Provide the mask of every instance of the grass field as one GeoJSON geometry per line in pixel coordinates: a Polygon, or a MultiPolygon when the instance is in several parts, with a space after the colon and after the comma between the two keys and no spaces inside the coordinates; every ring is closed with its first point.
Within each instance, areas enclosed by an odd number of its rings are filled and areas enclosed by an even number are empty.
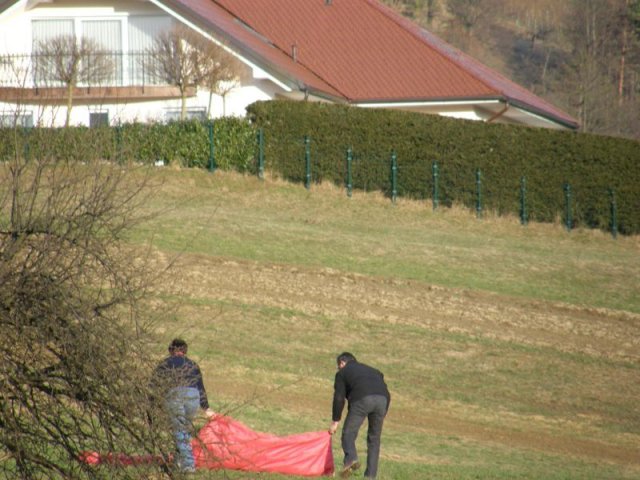
{"type": "MultiPolygon", "coordinates": [[[[159,265],[173,264],[154,294],[166,313],[158,321],[158,355],[162,355],[169,340],[178,334],[190,342],[190,353],[203,368],[212,406],[258,430],[284,435],[329,428],[335,355],[346,349],[384,372],[394,400],[384,430],[379,479],[631,479],[640,477],[640,239],[583,230],[568,232],[559,224],[521,226],[516,218],[498,218],[486,213],[482,221],[463,208],[432,210],[430,203],[403,201],[394,204],[377,194],[355,193],[351,199],[339,188],[322,184],[307,189],[270,178],[264,181],[231,173],[162,169],[154,173],[157,194],[147,208],[158,215],[132,233],[132,243],[153,242],[159,265]]],[[[277,475],[202,471],[196,478],[279,479],[277,475]]],[[[336,465],[342,464],[338,438],[333,441],[336,465]]]]}

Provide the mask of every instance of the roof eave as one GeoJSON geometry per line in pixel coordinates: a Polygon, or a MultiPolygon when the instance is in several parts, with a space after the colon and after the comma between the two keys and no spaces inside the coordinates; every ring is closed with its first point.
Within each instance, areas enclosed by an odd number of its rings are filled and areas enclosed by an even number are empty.
{"type": "Polygon", "coordinates": [[[379,107],[384,108],[398,105],[407,106],[419,106],[423,105],[427,106],[447,105],[460,105],[474,103],[474,104],[485,103],[497,103],[501,101],[502,97],[485,96],[481,97],[446,97],[425,97],[421,98],[417,97],[411,98],[392,98],[362,99],[354,100],[350,103],[357,106],[370,107],[379,107]]]}
{"type": "Polygon", "coordinates": [[[243,43],[237,40],[227,32],[214,24],[206,22],[207,31],[203,28],[202,19],[194,15],[188,10],[183,8],[179,2],[175,2],[158,0],[149,0],[154,4],[181,22],[184,23],[217,44],[242,61],[248,66],[253,69],[257,68],[264,72],[266,76],[285,91],[294,91],[298,89],[299,83],[295,78],[280,71],[276,66],[264,61],[264,58],[250,49],[243,43]]]}
{"type": "Polygon", "coordinates": [[[532,115],[536,116],[548,121],[559,124],[568,129],[573,130],[577,130],[579,127],[579,123],[573,120],[554,115],[545,110],[538,109],[516,99],[505,99],[510,105],[527,112],[532,115]]]}
{"type": "Polygon", "coordinates": [[[25,0],[11,0],[4,2],[0,2],[0,17],[5,16],[3,15],[8,14],[15,8],[17,8],[20,3],[24,1],[25,0]]]}
{"type": "Polygon", "coordinates": [[[516,99],[509,98],[504,96],[483,96],[479,97],[447,97],[425,98],[391,99],[369,99],[353,101],[352,104],[356,106],[373,108],[416,107],[425,106],[423,107],[452,106],[494,104],[501,103],[515,107],[529,114],[567,129],[576,130],[579,125],[575,122],[568,119],[553,115],[546,111],[535,108],[516,99]]]}

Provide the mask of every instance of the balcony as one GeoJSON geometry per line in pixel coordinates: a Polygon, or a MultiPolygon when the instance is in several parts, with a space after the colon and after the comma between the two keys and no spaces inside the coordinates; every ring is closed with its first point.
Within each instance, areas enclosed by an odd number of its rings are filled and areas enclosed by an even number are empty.
{"type": "MultiPolygon", "coordinates": [[[[0,55],[0,101],[27,104],[62,104],[67,101],[69,84],[74,85],[72,92],[74,103],[92,103],[97,101],[110,103],[180,98],[181,94],[178,87],[156,73],[160,71],[158,58],[148,52],[97,52],[77,58],[70,55],[18,54],[0,55]]],[[[193,86],[187,89],[187,96],[195,95],[196,90],[193,86]]]]}

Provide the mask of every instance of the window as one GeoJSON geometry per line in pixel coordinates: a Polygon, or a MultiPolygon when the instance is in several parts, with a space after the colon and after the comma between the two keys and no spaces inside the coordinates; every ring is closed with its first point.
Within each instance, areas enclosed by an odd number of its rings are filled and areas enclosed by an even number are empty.
{"type": "Polygon", "coordinates": [[[54,18],[50,19],[36,19],[32,20],[32,40],[33,50],[37,53],[38,47],[57,37],[62,37],[89,38],[99,45],[102,50],[121,52],[123,49],[123,23],[121,19],[89,19],[67,18],[54,18]]]}
{"type": "Polygon", "coordinates": [[[35,83],[47,86],[64,86],[72,76],[71,68],[77,68],[77,84],[88,85],[106,83],[112,85],[121,85],[123,81],[122,57],[123,45],[123,21],[119,19],[99,19],[54,18],[50,19],[32,19],[32,46],[35,56],[35,83]],[[92,46],[83,54],[78,65],[77,51],[73,47],[74,42],[78,44],[87,40],[92,46]],[[57,47],[50,47],[55,39],[57,47]]]}
{"type": "MultiPolygon", "coordinates": [[[[106,82],[112,85],[123,85],[123,77],[122,54],[123,50],[122,41],[122,22],[119,20],[82,20],[80,23],[80,29],[82,33],[82,38],[90,39],[99,49],[92,57],[103,56],[102,60],[104,67],[103,78],[97,78],[103,82],[106,82]],[[104,55],[108,55],[108,60],[104,60],[104,55]]],[[[91,57],[87,61],[92,62],[91,57]]]]}
{"type": "Polygon", "coordinates": [[[170,30],[174,24],[173,20],[168,16],[157,16],[150,15],[146,16],[131,16],[128,20],[129,76],[130,80],[135,84],[161,84],[162,82],[148,73],[148,65],[151,61],[151,51],[155,45],[155,40],[161,34],[170,30]]]}
{"type": "Polygon", "coordinates": [[[56,38],[74,38],[76,33],[73,19],[53,19],[49,20],[32,20],[32,48],[35,55],[34,64],[34,82],[36,86],[59,87],[65,85],[61,79],[59,64],[69,64],[69,59],[57,59],[67,61],[59,62],[51,52],[45,54],[52,40],[56,38]]]}
{"type": "Polygon", "coordinates": [[[32,39],[34,52],[38,51],[39,47],[54,38],[64,36],[73,36],[76,34],[75,29],[74,20],[69,18],[64,19],[58,19],[36,20],[32,20],[32,39]]]}
{"type": "MultiPolygon", "coordinates": [[[[203,107],[191,107],[186,110],[185,120],[199,120],[203,121],[207,119],[206,113],[206,109],[203,107]]],[[[165,122],[180,121],[181,110],[178,108],[173,108],[165,110],[165,122]]]]}
{"type": "Polygon", "coordinates": [[[103,127],[104,126],[109,126],[109,115],[107,110],[103,112],[90,112],[90,120],[89,124],[91,128],[103,127]]]}
{"type": "MultiPolygon", "coordinates": [[[[97,69],[98,56],[107,58],[101,62],[113,65],[110,73],[97,78],[86,79],[80,84],[110,84],[115,86],[154,83],[145,72],[144,62],[158,35],[162,32],[170,30],[174,23],[169,15],[134,15],[127,17],[119,15],[110,16],[87,18],[78,17],[68,18],[44,18],[32,20],[32,33],[33,51],[36,55],[50,40],[60,37],[69,37],[78,39],[87,38],[95,42],[103,52],[83,60],[89,65],[85,69],[97,69]]],[[[52,74],[56,67],[54,59],[36,56],[36,84],[51,86],[64,86],[63,82],[52,74]]]]}
{"type": "Polygon", "coordinates": [[[128,36],[129,50],[133,52],[145,52],[154,46],[154,42],[158,35],[171,29],[174,24],[170,16],[130,16],[128,22],[128,36]]]}
{"type": "Polygon", "coordinates": [[[11,113],[11,112],[6,113],[0,112],[0,128],[11,128],[18,127],[29,128],[33,127],[33,112],[27,112],[19,113],[15,112],[11,113]]]}

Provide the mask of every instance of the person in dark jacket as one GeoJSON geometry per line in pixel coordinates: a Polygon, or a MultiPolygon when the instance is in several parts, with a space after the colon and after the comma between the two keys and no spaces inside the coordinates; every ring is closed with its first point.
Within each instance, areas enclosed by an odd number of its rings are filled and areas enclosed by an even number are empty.
{"type": "Polygon", "coordinates": [[[193,421],[200,406],[209,418],[215,415],[214,411],[210,409],[201,371],[197,363],[187,357],[188,344],[183,340],[177,337],[168,345],[169,355],[156,368],[154,372],[153,381],[156,387],[161,389],[170,418],[177,450],[176,463],[179,469],[185,472],[195,472],[195,463],[191,443],[193,428],[193,421]]]}
{"type": "Polygon", "coordinates": [[[341,477],[346,478],[360,467],[356,445],[356,439],[360,428],[366,417],[368,421],[367,442],[367,458],[366,469],[364,473],[365,478],[375,479],[377,473],[383,422],[390,406],[390,394],[381,372],[374,368],[358,362],[353,354],[345,352],[337,356],[337,366],[338,370],[335,376],[332,415],[332,423],[328,432],[333,435],[337,430],[346,400],[348,404],[348,412],[343,426],[341,442],[344,453],[344,461],[341,477]]]}

